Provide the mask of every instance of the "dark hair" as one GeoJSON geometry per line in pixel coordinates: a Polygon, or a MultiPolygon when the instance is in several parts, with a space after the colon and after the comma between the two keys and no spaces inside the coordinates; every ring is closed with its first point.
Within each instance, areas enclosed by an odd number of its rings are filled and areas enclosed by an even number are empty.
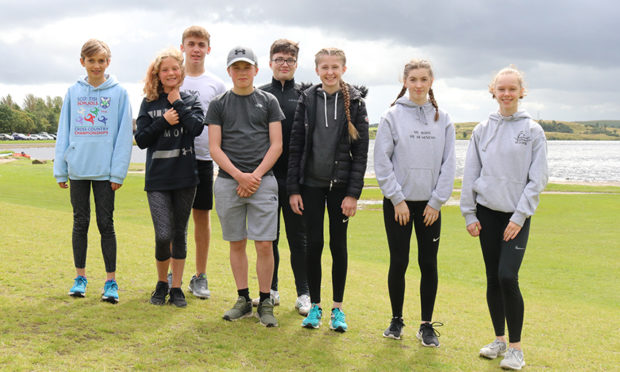
{"type": "Polygon", "coordinates": [[[288,39],[279,39],[274,41],[270,48],[270,60],[274,54],[279,53],[291,54],[296,58],[298,57],[299,47],[298,43],[292,41],[288,39]]]}
{"type": "MultiPolygon", "coordinates": [[[[430,63],[428,60],[420,59],[413,59],[406,64],[403,71],[403,82],[405,82],[411,70],[423,68],[428,70],[432,79],[434,77],[432,68],[430,63]]],[[[432,88],[430,88],[428,93],[430,102],[435,109],[435,113],[434,120],[437,121],[439,117],[438,109],[438,105],[435,99],[434,94],[432,88]]],[[[400,97],[402,97],[407,90],[407,88],[403,85],[402,89],[394,101],[391,105],[392,107],[400,97]]]]}

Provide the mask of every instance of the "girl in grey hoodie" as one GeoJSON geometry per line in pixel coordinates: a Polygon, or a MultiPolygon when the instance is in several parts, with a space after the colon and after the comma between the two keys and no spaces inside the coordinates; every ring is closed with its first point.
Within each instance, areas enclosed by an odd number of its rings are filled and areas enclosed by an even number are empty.
{"type": "Polygon", "coordinates": [[[455,173],[455,130],[449,116],[438,108],[432,89],[433,74],[430,62],[423,60],[413,60],[405,65],[403,76],[404,85],[396,100],[380,121],[374,148],[374,162],[376,177],[385,197],[383,202],[384,220],[390,253],[390,263],[388,283],[393,316],[389,327],[383,332],[384,337],[400,339],[403,327],[402,312],[405,288],[405,273],[408,265],[412,227],[415,229],[418,246],[418,261],[421,273],[420,291],[421,303],[421,324],[417,336],[424,346],[439,347],[437,333],[432,326],[442,325],[438,322],[431,323],[438,282],[437,265],[437,256],[441,225],[440,207],[449,199],[452,192],[455,173]],[[403,96],[407,90],[409,97],[403,96]]]}
{"type": "Polygon", "coordinates": [[[530,220],[539,202],[539,197],[547,182],[546,138],[540,125],[534,121],[527,112],[518,110],[518,103],[525,93],[522,76],[518,70],[511,67],[500,70],[489,86],[489,91],[499,104],[499,112],[491,114],[489,118],[475,127],[468,147],[461,196],[461,211],[466,220],[467,230],[474,237],[479,237],[486,268],[487,284],[487,301],[496,337],[494,341],[480,349],[480,355],[490,359],[505,355],[499,366],[509,369],[520,369],[525,365],[520,340],[523,321],[524,306],[518,283],[518,272],[524,255],[529,233],[530,220]],[[509,347],[507,351],[504,323],[507,323],[509,334],[509,347]]]}

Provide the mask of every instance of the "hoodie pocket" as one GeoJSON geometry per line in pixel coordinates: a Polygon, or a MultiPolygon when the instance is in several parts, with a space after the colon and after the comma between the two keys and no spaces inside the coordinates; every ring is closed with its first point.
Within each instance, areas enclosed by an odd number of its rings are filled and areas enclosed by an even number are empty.
{"type": "Polygon", "coordinates": [[[482,176],[474,182],[474,190],[478,195],[478,202],[491,209],[504,212],[513,212],[524,190],[525,184],[521,182],[515,181],[505,178],[501,178],[490,176],[482,176]]]}
{"type": "Polygon", "coordinates": [[[112,152],[112,143],[105,141],[82,141],[71,144],[65,153],[65,159],[68,165],[69,178],[101,178],[110,176],[110,167],[112,152]]]}
{"type": "Polygon", "coordinates": [[[432,188],[432,169],[424,168],[408,168],[403,179],[399,180],[399,184],[400,184],[404,195],[407,200],[426,200],[430,199],[432,188]]]}

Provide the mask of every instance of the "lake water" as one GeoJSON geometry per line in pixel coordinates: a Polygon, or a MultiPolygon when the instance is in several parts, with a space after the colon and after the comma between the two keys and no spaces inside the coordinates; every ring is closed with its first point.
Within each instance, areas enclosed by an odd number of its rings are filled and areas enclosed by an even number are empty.
{"type": "MultiPolygon", "coordinates": [[[[620,182],[620,141],[548,141],[548,163],[550,175],[550,181],[601,182],[620,182]]],[[[37,159],[46,160],[54,159],[54,147],[45,147],[43,148],[16,148],[12,151],[22,151],[37,159]]],[[[456,140],[456,156],[457,160],[456,177],[462,177],[468,141],[464,140],[456,140]]],[[[146,151],[133,146],[131,162],[136,163],[144,163],[146,158],[146,151]]],[[[371,139],[370,143],[367,175],[374,176],[374,166],[372,156],[375,141],[371,139]]]]}

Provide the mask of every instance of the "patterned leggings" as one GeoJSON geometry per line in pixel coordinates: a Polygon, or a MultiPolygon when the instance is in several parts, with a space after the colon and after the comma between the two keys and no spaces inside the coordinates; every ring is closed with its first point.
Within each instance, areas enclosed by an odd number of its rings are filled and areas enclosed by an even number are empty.
{"type": "Polygon", "coordinates": [[[187,249],[186,244],[187,227],[196,188],[192,187],[190,188],[162,191],[147,191],[147,197],[154,227],[155,233],[155,256],[158,261],[166,261],[171,257],[177,259],[185,259],[187,249]],[[172,253],[169,247],[172,242],[172,253]]]}

